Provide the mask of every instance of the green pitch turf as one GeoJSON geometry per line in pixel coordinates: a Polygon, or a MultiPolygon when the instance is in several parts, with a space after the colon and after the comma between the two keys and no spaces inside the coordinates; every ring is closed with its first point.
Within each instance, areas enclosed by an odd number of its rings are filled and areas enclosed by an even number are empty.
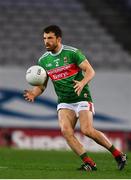
{"type": "Polygon", "coordinates": [[[26,150],[4,149],[0,149],[0,178],[3,179],[58,179],[111,179],[131,179],[131,152],[127,153],[128,157],[128,164],[123,171],[121,171],[117,170],[116,162],[115,162],[110,153],[89,153],[90,156],[96,161],[98,169],[96,172],[84,172],[86,171],[81,172],[76,170],[79,166],[81,164],[81,160],[72,152],[60,151],[46,151],[30,150],[26,150]]]}

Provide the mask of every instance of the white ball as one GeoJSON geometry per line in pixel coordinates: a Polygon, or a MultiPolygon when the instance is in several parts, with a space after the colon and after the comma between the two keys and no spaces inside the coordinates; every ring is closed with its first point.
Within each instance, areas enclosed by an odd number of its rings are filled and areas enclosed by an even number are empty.
{"type": "Polygon", "coordinates": [[[29,68],[28,69],[26,72],[26,80],[30,85],[35,86],[44,84],[44,82],[45,82],[47,78],[47,74],[45,70],[44,71],[44,67],[43,69],[42,67],[38,65],[33,65],[35,66],[32,66],[29,68]]]}

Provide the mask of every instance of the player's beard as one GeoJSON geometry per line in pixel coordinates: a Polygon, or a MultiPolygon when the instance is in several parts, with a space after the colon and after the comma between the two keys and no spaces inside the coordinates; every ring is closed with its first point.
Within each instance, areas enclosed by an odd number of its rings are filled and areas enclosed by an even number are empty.
{"type": "Polygon", "coordinates": [[[52,45],[47,44],[46,47],[47,51],[52,51],[50,52],[55,53],[58,46],[59,45],[55,44],[51,46],[52,45]]]}

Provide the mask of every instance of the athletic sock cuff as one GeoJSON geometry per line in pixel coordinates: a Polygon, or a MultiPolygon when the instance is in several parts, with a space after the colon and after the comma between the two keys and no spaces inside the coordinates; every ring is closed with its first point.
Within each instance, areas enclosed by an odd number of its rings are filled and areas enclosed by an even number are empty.
{"type": "Polygon", "coordinates": [[[83,160],[86,156],[87,158],[87,152],[86,152],[82,154],[81,153],[80,158],[83,160]]]}
{"type": "Polygon", "coordinates": [[[110,152],[112,153],[115,149],[114,145],[112,145],[109,149],[110,152]]]}

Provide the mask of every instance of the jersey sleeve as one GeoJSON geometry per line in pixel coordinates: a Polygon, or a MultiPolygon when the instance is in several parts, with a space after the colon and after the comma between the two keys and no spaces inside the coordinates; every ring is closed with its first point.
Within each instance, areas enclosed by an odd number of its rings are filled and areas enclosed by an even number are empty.
{"type": "Polygon", "coordinates": [[[41,59],[40,57],[37,62],[37,65],[42,66],[41,59]]]}
{"type": "Polygon", "coordinates": [[[43,58],[39,58],[37,62],[37,66],[38,65],[44,68],[45,70],[45,63],[44,65],[43,61],[44,63],[43,58]]]}
{"type": "Polygon", "coordinates": [[[86,61],[86,56],[79,50],[78,49],[75,53],[75,57],[74,60],[75,58],[75,62],[77,65],[81,64],[85,59],[86,61]]]}

